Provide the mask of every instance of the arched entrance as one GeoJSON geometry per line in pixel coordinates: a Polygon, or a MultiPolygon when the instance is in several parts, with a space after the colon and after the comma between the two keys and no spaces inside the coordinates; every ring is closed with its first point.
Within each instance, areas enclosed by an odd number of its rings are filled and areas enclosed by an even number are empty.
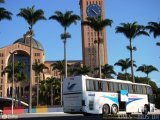
{"type": "MultiPolygon", "coordinates": [[[[25,102],[27,99],[29,91],[24,91],[24,88],[28,85],[30,76],[30,57],[28,53],[24,51],[20,50],[16,50],[12,52],[9,57],[7,66],[12,66],[13,64],[12,65],[13,61],[13,55],[14,57],[14,62],[16,65],[16,62],[20,62],[24,63],[24,67],[23,70],[22,68],[20,72],[24,74],[24,77],[19,76],[20,78],[21,79],[16,79],[16,77],[19,75],[15,75],[15,77],[14,81],[15,79],[14,90],[14,95],[16,99],[22,99],[20,100],[24,99],[22,100],[26,99],[25,102]]],[[[8,80],[7,78],[9,85],[8,83],[7,94],[8,97],[12,97],[12,82],[13,78],[10,78],[8,74],[8,80]]],[[[16,66],[14,70],[15,72],[16,70],[16,66]]],[[[13,72],[13,67],[11,68],[13,72]]]]}

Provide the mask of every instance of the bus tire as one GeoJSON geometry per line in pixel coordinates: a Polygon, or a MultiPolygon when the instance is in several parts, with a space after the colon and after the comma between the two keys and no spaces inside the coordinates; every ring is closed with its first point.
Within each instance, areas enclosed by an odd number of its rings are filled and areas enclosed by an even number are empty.
{"type": "Polygon", "coordinates": [[[143,115],[147,115],[148,113],[148,105],[144,105],[144,111],[142,113],[143,115]]]}
{"type": "Polygon", "coordinates": [[[109,114],[110,112],[110,106],[108,104],[104,104],[103,107],[103,114],[109,114]]]}
{"type": "Polygon", "coordinates": [[[111,113],[113,114],[117,114],[118,112],[118,106],[115,104],[113,104],[111,108],[111,113]]]}

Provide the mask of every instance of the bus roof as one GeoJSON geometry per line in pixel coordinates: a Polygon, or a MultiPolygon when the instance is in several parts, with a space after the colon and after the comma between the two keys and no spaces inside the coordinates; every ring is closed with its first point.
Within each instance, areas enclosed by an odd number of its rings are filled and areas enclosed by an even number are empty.
{"type": "Polygon", "coordinates": [[[141,85],[149,86],[151,85],[140,83],[134,83],[130,81],[125,80],[113,79],[108,79],[94,78],[86,75],[82,75],[83,77],[94,80],[106,81],[111,82],[124,83],[132,84],[141,85]]]}

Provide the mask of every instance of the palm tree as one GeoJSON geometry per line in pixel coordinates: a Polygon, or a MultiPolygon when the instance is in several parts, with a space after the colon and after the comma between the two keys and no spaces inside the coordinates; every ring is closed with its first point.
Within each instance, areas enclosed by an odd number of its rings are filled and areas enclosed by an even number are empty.
{"type": "Polygon", "coordinates": [[[32,44],[31,40],[32,42],[33,30],[33,26],[40,20],[45,20],[46,18],[45,19],[43,10],[40,9],[36,10],[35,11],[35,7],[33,5],[31,8],[27,7],[28,8],[21,8],[19,13],[16,15],[25,19],[29,25],[29,31],[26,35],[26,36],[29,35],[30,39],[30,88],[29,92],[30,90],[29,105],[29,111],[31,114],[32,110],[31,112],[32,106],[32,44]]]}
{"type": "MultiPolygon", "coordinates": [[[[13,64],[12,63],[5,67],[2,73],[3,74],[8,73],[8,77],[9,81],[12,81],[13,76],[15,81],[15,85],[16,87],[18,82],[22,82],[22,81],[26,80],[26,76],[23,70],[25,67],[25,63],[24,62],[16,61],[14,64],[14,71],[13,68],[13,64]],[[13,75],[13,70],[14,72],[14,77],[13,75]]],[[[18,92],[13,93],[13,95],[14,93],[16,97],[16,98],[20,96],[18,96],[15,94],[16,93],[18,92]]],[[[12,89],[13,91],[13,88],[12,89]]]]}
{"type": "MultiPolygon", "coordinates": [[[[119,61],[114,64],[114,65],[119,66],[121,67],[121,71],[125,71],[125,73],[127,73],[127,69],[131,67],[131,63],[130,58],[126,58],[124,61],[124,59],[120,59],[119,61]]],[[[134,67],[136,67],[136,64],[133,64],[134,67]]],[[[135,62],[134,60],[133,62],[135,62]]]]}
{"type": "Polygon", "coordinates": [[[118,25],[116,28],[116,33],[121,33],[125,35],[123,36],[126,36],[129,40],[129,45],[131,64],[131,69],[132,81],[135,82],[134,76],[133,63],[133,51],[132,40],[138,36],[142,35],[146,35],[149,36],[149,34],[145,31],[145,27],[141,25],[137,25],[139,24],[136,22],[132,22],[134,23],[121,23],[119,27],[118,25]]]}
{"type": "Polygon", "coordinates": [[[107,26],[111,26],[112,22],[112,20],[106,19],[102,19],[102,16],[98,16],[94,17],[87,17],[87,21],[85,21],[81,24],[86,25],[88,25],[89,26],[97,32],[98,39],[94,42],[98,44],[98,60],[99,66],[98,64],[99,68],[99,76],[101,79],[101,63],[100,48],[100,44],[104,42],[103,41],[100,37],[100,32],[107,26]]]}
{"type": "MultiPolygon", "coordinates": [[[[120,59],[119,61],[114,64],[114,65],[122,67],[121,68],[122,73],[124,71],[125,71],[125,75],[127,80],[127,71],[131,66],[131,60],[128,58],[127,57],[124,61],[124,59],[120,59]]],[[[135,60],[134,62],[133,60],[133,66],[136,67],[136,64],[134,64],[135,60]]]]}
{"type": "Polygon", "coordinates": [[[136,71],[140,71],[145,73],[147,76],[146,76],[148,79],[148,76],[151,72],[156,71],[157,71],[159,70],[155,67],[151,65],[147,65],[143,64],[141,67],[140,65],[136,71]]]}
{"type": "Polygon", "coordinates": [[[66,47],[67,37],[68,39],[70,35],[67,33],[67,29],[70,25],[74,23],[76,24],[76,21],[81,19],[80,18],[78,15],[73,14],[72,15],[73,11],[67,11],[63,14],[62,12],[58,11],[57,12],[56,10],[55,15],[50,16],[49,19],[51,20],[55,20],[60,23],[63,28],[64,28],[64,32],[61,36],[62,39],[63,37],[64,41],[63,40],[64,44],[64,53],[65,67],[65,77],[67,77],[67,64],[66,51],[66,47]]]}
{"type": "Polygon", "coordinates": [[[111,76],[113,75],[111,74],[116,75],[116,71],[115,73],[114,69],[112,65],[104,64],[106,65],[102,66],[102,71],[104,78],[114,78],[111,76]]]}
{"type": "Polygon", "coordinates": [[[59,79],[52,77],[51,78],[47,78],[46,83],[49,89],[50,93],[50,99],[51,97],[50,101],[51,99],[51,105],[53,105],[54,101],[56,103],[60,103],[60,92],[59,92],[61,88],[60,89],[60,84],[61,84],[59,79]]]}
{"type": "MultiPolygon", "coordinates": [[[[150,30],[148,31],[151,33],[153,33],[154,38],[156,38],[160,36],[160,22],[148,22],[148,26],[145,27],[150,30]]],[[[158,42],[157,41],[157,45],[160,46],[160,43],[158,42]]]]}
{"type": "Polygon", "coordinates": [[[63,78],[64,74],[65,61],[64,60],[62,61],[56,61],[55,63],[51,64],[51,67],[53,67],[52,70],[58,70],[60,74],[60,78],[63,78]]]}
{"type": "Polygon", "coordinates": [[[68,71],[69,75],[69,76],[73,76],[77,73],[76,72],[77,69],[73,67],[69,67],[68,71]]]}
{"type": "Polygon", "coordinates": [[[30,7],[32,8],[26,7],[28,8],[21,8],[19,14],[18,12],[17,16],[22,17],[26,20],[29,25],[31,30],[32,30],[33,26],[40,20],[46,20],[45,16],[44,18],[44,13],[42,9],[35,10],[35,6],[30,7]]]}
{"type": "Polygon", "coordinates": [[[42,63],[35,62],[32,66],[32,68],[35,72],[36,77],[37,75],[37,81],[38,79],[37,84],[37,106],[39,103],[39,84],[40,78],[40,74],[44,72],[43,71],[44,69],[48,69],[48,67],[47,67],[42,63]]]}
{"type": "Polygon", "coordinates": [[[58,61],[55,63],[51,64],[51,65],[53,68],[53,70],[57,70],[56,69],[60,72],[61,86],[61,106],[62,104],[62,87],[63,83],[62,80],[64,75],[65,61],[64,60],[62,61],[58,61]]]}
{"type": "Polygon", "coordinates": [[[40,97],[39,95],[40,101],[39,100],[40,104],[45,104],[47,100],[45,99],[47,99],[46,94],[47,96],[47,92],[45,91],[47,91],[47,87],[46,82],[45,80],[41,81],[40,82],[39,88],[41,90],[39,91],[40,97]]]}
{"type": "Polygon", "coordinates": [[[75,70],[78,76],[79,75],[86,75],[91,71],[90,67],[88,67],[84,65],[82,68],[81,66],[75,70]]]}

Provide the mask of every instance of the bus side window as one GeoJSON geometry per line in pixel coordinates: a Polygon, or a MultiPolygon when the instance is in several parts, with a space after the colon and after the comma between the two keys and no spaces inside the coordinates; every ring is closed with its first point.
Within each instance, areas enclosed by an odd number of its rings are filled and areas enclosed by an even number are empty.
{"type": "Polygon", "coordinates": [[[142,94],[143,93],[142,86],[140,85],[137,86],[138,94],[142,94]]]}
{"type": "Polygon", "coordinates": [[[131,84],[128,85],[129,89],[129,93],[133,93],[133,88],[131,84]]]}
{"type": "Polygon", "coordinates": [[[101,91],[102,91],[102,86],[103,82],[102,81],[98,81],[98,90],[101,91]]]}
{"type": "Polygon", "coordinates": [[[140,89],[138,85],[137,88],[137,94],[140,94],[140,89]]]}
{"type": "Polygon", "coordinates": [[[94,80],[90,80],[90,91],[94,91],[95,89],[95,81],[94,80]]]}
{"type": "Polygon", "coordinates": [[[127,90],[129,90],[128,85],[129,84],[125,84],[125,90],[129,91],[127,90]]]}
{"type": "Polygon", "coordinates": [[[114,91],[114,87],[112,82],[109,82],[109,89],[110,87],[109,91],[113,92],[114,91]]]}
{"type": "Polygon", "coordinates": [[[133,92],[134,94],[137,93],[136,86],[134,85],[132,85],[133,89],[133,92]]]}
{"type": "Polygon", "coordinates": [[[108,90],[107,82],[105,81],[103,81],[103,85],[102,90],[103,92],[107,92],[108,90]]]}
{"type": "Polygon", "coordinates": [[[98,89],[99,85],[98,87],[98,81],[95,81],[95,91],[98,91],[99,87],[98,89]]]}
{"type": "Polygon", "coordinates": [[[127,86],[128,85],[123,83],[122,86],[122,90],[128,90],[127,86]]]}
{"type": "Polygon", "coordinates": [[[146,94],[147,93],[146,86],[142,86],[142,94],[146,94]]]}
{"type": "Polygon", "coordinates": [[[110,92],[112,88],[111,87],[110,82],[107,82],[107,83],[108,92],[110,92]]]}
{"type": "Polygon", "coordinates": [[[121,84],[120,82],[118,85],[119,91],[122,89],[121,84]]]}
{"type": "Polygon", "coordinates": [[[119,91],[118,88],[118,83],[113,83],[114,91],[114,92],[118,92],[119,91]]]}
{"type": "Polygon", "coordinates": [[[147,86],[147,94],[151,95],[152,93],[152,89],[151,88],[147,86]]]}
{"type": "Polygon", "coordinates": [[[90,89],[90,80],[86,80],[86,90],[89,91],[90,89]]]}
{"type": "Polygon", "coordinates": [[[95,91],[102,91],[102,82],[100,81],[95,81],[95,91]]]}

